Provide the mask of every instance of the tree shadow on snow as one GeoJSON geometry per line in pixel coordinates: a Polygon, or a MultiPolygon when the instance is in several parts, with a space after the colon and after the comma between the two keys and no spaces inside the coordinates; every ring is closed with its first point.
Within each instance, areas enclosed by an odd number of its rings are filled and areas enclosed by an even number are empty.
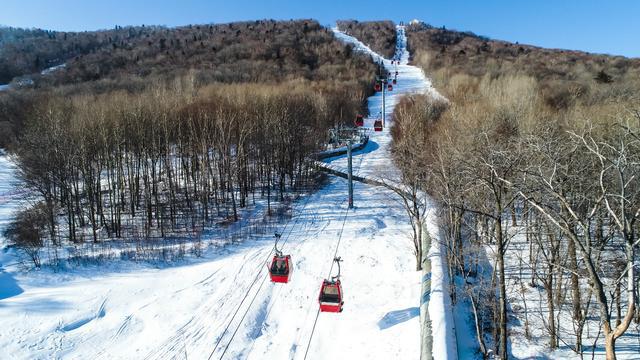
{"type": "Polygon", "coordinates": [[[414,307],[405,309],[388,312],[378,323],[379,330],[383,330],[407,321],[415,317],[419,316],[419,307],[414,307]]]}
{"type": "Polygon", "coordinates": [[[1,270],[0,271],[0,301],[20,294],[24,291],[17,283],[15,279],[9,274],[1,270]]]}
{"type": "MultiPolygon", "coordinates": [[[[364,148],[359,150],[353,151],[353,156],[360,155],[370,153],[377,150],[380,146],[378,143],[371,139],[370,138],[364,148]]],[[[327,163],[331,163],[337,160],[339,160],[347,157],[346,153],[341,155],[334,156],[327,158],[323,159],[323,161],[327,163]]]]}

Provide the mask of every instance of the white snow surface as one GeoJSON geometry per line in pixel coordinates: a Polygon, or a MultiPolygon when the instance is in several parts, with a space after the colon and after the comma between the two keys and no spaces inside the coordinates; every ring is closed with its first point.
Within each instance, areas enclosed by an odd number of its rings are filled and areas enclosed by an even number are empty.
{"type": "Polygon", "coordinates": [[[269,283],[265,265],[273,246],[270,237],[250,239],[240,244],[209,250],[203,259],[188,261],[178,266],[160,268],[123,262],[56,272],[49,270],[22,272],[15,266],[8,266],[2,278],[2,287],[13,287],[14,291],[3,291],[0,300],[0,345],[5,359],[58,358],[122,359],[127,358],[165,359],[170,358],[206,359],[214,352],[211,358],[250,359],[302,359],[308,348],[308,359],[417,358],[419,349],[418,303],[420,286],[419,273],[415,271],[408,236],[409,229],[403,209],[391,193],[356,184],[356,210],[346,212],[346,181],[336,178],[321,190],[296,205],[295,217],[284,230],[285,252],[292,255],[295,265],[292,281],[286,285],[269,283]],[[338,255],[343,257],[342,278],[345,294],[345,311],[340,314],[319,314],[313,338],[309,344],[318,308],[317,297],[321,280],[328,275],[341,233],[338,255]]]}
{"type": "MultiPolygon", "coordinates": [[[[47,268],[37,271],[26,271],[15,264],[14,250],[1,252],[0,259],[0,359],[60,358],[67,359],[168,359],[304,359],[418,359],[420,342],[419,307],[421,274],[415,270],[408,218],[400,201],[391,190],[355,183],[355,209],[347,210],[347,185],[345,180],[333,177],[321,190],[298,201],[294,206],[294,217],[283,226],[284,252],[291,254],[295,265],[291,283],[274,285],[268,279],[266,265],[274,245],[270,236],[250,238],[238,244],[209,248],[200,259],[188,259],[176,265],[156,265],[123,261],[58,270],[47,268]],[[338,272],[331,262],[335,254],[342,257],[342,280],[345,299],[344,312],[338,314],[318,313],[317,297],[322,279],[338,272]]],[[[431,253],[433,264],[433,288],[429,310],[433,321],[435,358],[455,358],[455,338],[446,277],[438,241],[434,241],[431,253]]],[[[354,157],[355,174],[381,178],[397,175],[389,154],[390,136],[388,128],[372,135],[368,146],[354,157]]],[[[420,69],[408,65],[404,29],[400,26],[401,56],[398,84],[388,98],[390,113],[400,94],[426,91],[438,96],[420,69]]],[[[15,170],[10,159],[3,155],[0,159],[0,181],[9,200],[0,203],[0,227],[4,227],[20,204],[21,193],[5,186],[13,182],[15,170]]],[[[368,99],[373,114],[380,106],[380,94],[368,99]]],[[[437,238],[435,211],[429,217],[429,231],[437,238]]],[[[335,167],[347,163],[343,155],[329,160],[335,167]]],[[[336,31],[338,37],[351,43],[358,41],[336,31]]],[[[0,247],[5,248],[4,239],[0,239],[0,247]]]]}
{"type": "MultiPolygon", "coordinates": [[[[392,124],[391,116],[398,102],[402,96],[410,94],[427,94],[439,99],[444,99],[432,85],[430,81],[425,75],[422,69],[408,64],[410,55],[406,47],[406,37],[403,26],[398,26],[397,44],[398,48],[396,55],[400,61],[400,65],[391,65],[391,59],[385,59],[358,40],[333,28],[334,34],[343,41],[354,45],[355,51],[361,51],[371,56],[376,62],[383,61],[384,65],[392,74],[398,71],[397,85],[393,85],[393,91],[385,91],[385,129],[381,132],[370,131],[369,142],[363,151],[354,156],[354,161],[362,161],[362,167],[359,175],[387,181],[397,178],[399,171],[393,164],[390,152],[392,139],[389,130],[392,124]]],[[[382,92],[378,92],[368,99],[369,115],[365,120],[364,126],[373,129],[374,121],[379,118],[382,111],[382,92]]],[[[346,156],[327,160],[336,165],[347,167],[347,161],[346,156]]]]}
{"type": "Polygon", "coordinates": [[[66,67],[66,63],[61,64],[57,65],[45,69],[41,71],[41,75],[46,75],[54,72],[64,68],[66,67]]]}
{"type": "MultiPolygon", "coordinates": [[[[522,359],[542,358],[549,359],[580,359],[580,355],[576,353],[568,346],[562,346],[562,341],[559,348],[553,351],[549,349],[547,293],[538,279],[536,287],[530,287],[532,272],[528,266],[529,254],[529,245],[526,239],[524,226],[511,226],[510,221],[504,221],[506,231],[511,237],[505,255],[506,286],[508,303],[511,313],[509,326],[510,326],[509,348],[511,356],[522,359]],[[525,337],[525,314],[529,323],[530,339],[525,337]],[[526,308],[523,297],[527,299],[526,308]]],[[[603,336],[600,332],[600,327],[598,309],[592,300],[583,335],[584,358],[605,359],[605,353],[603,336]],[[597,339],[597,347],[593,346],[597,339]]],[[[616,340],[616,353],[617,359],[640,359],[640,324],[633,322],[624,334],[616,340]]],[[[556,308],[555,315],[558,320],[558,335],[572,347],[575,343],[574,323],[571,316],[571,300],[567,299],[563,304],[564,308],[561,314],[556,308]]],[[[486,246],[488,258],[493,262],[495,257],[495,246],[486,246]]],[[[587,290],[588,286],[583,279],[582,287],[583,295],[587,290]]]]}
{"type": "Polygon", "coordinates": [[[0,84],[0,91],[4,91],[9,89],[10,87],[10,85],[8,84],[0,84]]]}

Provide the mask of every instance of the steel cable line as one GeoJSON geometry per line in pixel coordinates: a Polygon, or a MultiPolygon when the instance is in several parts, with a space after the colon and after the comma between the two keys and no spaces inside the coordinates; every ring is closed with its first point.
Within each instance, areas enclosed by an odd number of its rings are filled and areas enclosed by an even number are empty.
{"type": "MultiPolygon", "coordinates": [[[[231,319],[220,336],[213,350],[208,359],[210,360],[217,349],[222,339],[228,330],[236,316],[240,310],[244,302],[249,295],[252,288],[259,279],[262,272],[258,272],[252,283],[249,287],[242,300],[231,319]]],[[[226,345],[223,352],[220,357],[221,360],[228,350],[238,331],[241,326],[244,319],[248,313],[256,299],[266,279],[266,273],[260,285],[251,300],[251,301],[244,312],[237,326],[226,345]]],[[[312,195],[309,195],[304,204],[301,210],[301,215],[303,214],[312,195]]],[[[340,239],[346,222],[346,217],[349,211],[348,207],[345,213],[340,235],[340,239]]],[[[289,239],[294,227],[291,227],[287,236],[283,242],[282,247],[286,244],[289,239]]],[[[360,169],[364,155],[361,155],[358,165],[356,175],[359,174],[360,169]]],[[[294,226],[297,223],[302,216],[298,216],[294,222],[294,226]]],[[[273,248],[268,255],[267,260],[270,257],[274,250],[273,248]]],[[[335,253],[336,255],[339,247],[339,240],[336,248],[335,253]]],[[[288,225],[291,219],[289,219],[285,225],[285,230],[288,225]]],[[[314,329],[319,312],[319,310],[314,323],[314,329]]],[[[331,273],[333,267],[333,261],[329,272],[331,273]]]]}
{"type": "MultiPolygon", "coordinates": [[[[347,206],[343,220],[343,221],[332,260],[330,269],[327,278],[331,278],[331,275],[335,261],[339,248],[347,218],[350,209],[347,206]]],[[[309,339],[305,352],[304,359],[306,360],[308,353],[316,327],[320,312],[320,309],[318,308],[309,339]]],[[[359,173],[361,168],[362,161],[364,158],[364,154],[361,154],[356,173],[356,177],[359,173]]]]}
{"type": "MultiPolygon", "coordinates": [[[[208,358],[210,360],[217,349],[228,330],[231,325],[248,297],[253,287],[260,278],[262,266],[261,263],[257,270],[257,274],[250,285],[247,289],[245,294],[239,305],[220,336],[219,337],[213,349],[208,358]]],[[[226,352],[243,320],[264,283],[264,279],[251,301],[247,309],[241,319],[229,342],[228,342],[222,355],[226,352]]],[[[282,244],[284,247],[293,231],[294,226],[289,228],[289,232],[282,244]]],[[[303,213],[311,197],[309,194],[305,201],[303,207],[299,210],[303,213]]],[[[288,219],[282,231],[285,232],[292,219],[295,215],[295,209],[292,218],[288,219]]],[[[274,250],[272,248],[267,255],[267,262],[274,250]]],[[[294,225],[298,222],[301,216],[297,216],[293,224],[294,225]]]]}
{"type": "MultiPolygon", "coordinates": [[[[219,359],[222,359],[233,341],[245,318],[251,308],[267,278],[267,275],[261,272],[258,275],[258,279],[260,274],[264,274],[262,281],[259,286],[247,308],[241,318],[229,341],[226,345],[222,354],[219,359]]],[[[291,227],[289,232],[282,244],[283,249],[290,237],[290,236],[293,231],[294,227],[291,227]]],[[[304,210],[311,196],[309,196],[305,202],[305,204],[302,210],[304,210]]],[[[293,224],[295,225],[302,216],[298,216],[293,224]]]]}

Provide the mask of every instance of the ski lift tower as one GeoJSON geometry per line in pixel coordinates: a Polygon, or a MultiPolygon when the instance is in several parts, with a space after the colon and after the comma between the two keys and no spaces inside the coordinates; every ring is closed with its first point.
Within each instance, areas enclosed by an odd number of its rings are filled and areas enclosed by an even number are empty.
{"type": "Polygon", "coordinates": [[[355,142],[363,143],[367,136],[363,129],[355,127],[339,127],[337,128],[330,129],[330,134],[331,138],[343,143],[346,143],[347,147],[348,165],[348,205],[349,209],[353,209],[353,182],[352,159],[352,147],[355,142]]]}
{"type": "Polygon", "coordinates": [[[386,124],[385,117],[385,99],[386,89],[388,82],[388,76],[384,67],[382,59],[379,64],[378,74],[376,77],[376,83],[380,84],[382,92],[382,124],[384,129],[386,124]]]}

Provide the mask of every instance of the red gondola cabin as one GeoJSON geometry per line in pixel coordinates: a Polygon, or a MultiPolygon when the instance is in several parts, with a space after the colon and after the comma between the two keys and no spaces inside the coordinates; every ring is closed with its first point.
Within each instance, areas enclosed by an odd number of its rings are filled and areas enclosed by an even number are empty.
{"type": "Polygon", "coordinates": [[[287,283],[290,279],[292,271],[292,267],[291,256],[289,255],[284,256],[280,255],[275,255],[269,268],[270,277],[272,282],[279,283],[287,283]]]}
{"type": "Polygon", "coordinates": [[[359,114],[356,117],[355,121],[355,125],[358,127],[360,127],[364,126],[364,122],[363,115],[359,114]]]}
{"type": "Polygon", "coordinates": [[[343,294],[340,280],[331,281],[325,279],[321,287],[319,296],[320,312],[342,312],[344,303],[343,298],[343,294]]]}
{"type": "Polygon", "coordinates": [[[383,130],[383,125],[382,120],[376,120],[374,123],[374,131],[379,132],[383,130]]]}
{"type": "Polygon", "coordinates": [[[374,90],[377,92],[381,91],[381,85],[377,83],[376,83],[374,87],[374,90]]]}

